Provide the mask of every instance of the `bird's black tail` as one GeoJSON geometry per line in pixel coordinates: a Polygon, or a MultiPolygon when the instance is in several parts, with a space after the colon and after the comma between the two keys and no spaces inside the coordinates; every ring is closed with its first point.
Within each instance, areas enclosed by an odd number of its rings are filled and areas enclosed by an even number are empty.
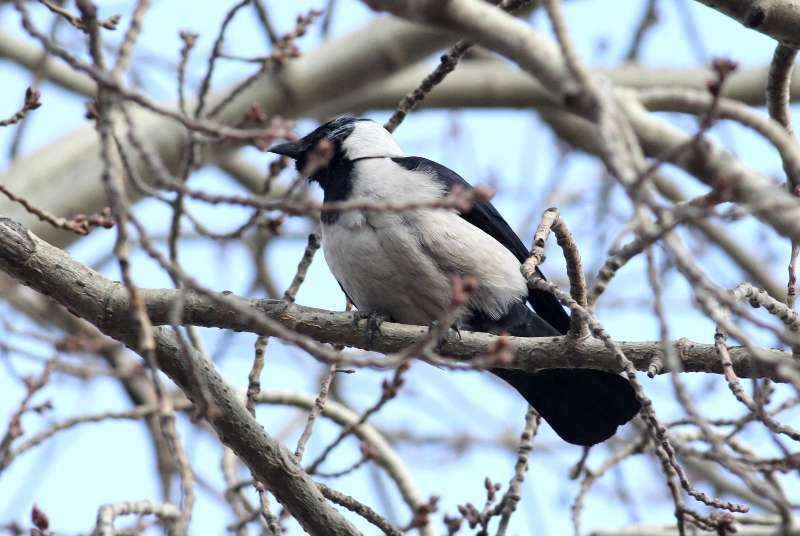
{"type": "Polygon", "coordinates": [[[630,384],[624,377],[610,372],[592,369],[547,369],[532,373],[511,369],[491,369],[492,372],[512,385],[549,424],[560,437],[570,443],[586,446],[597,444],[611,437],[616,431],[617,427],[626,423],[638,413],[640,405],[630,384]]]}
{"type": "MultiPolygon", "coordinates": [[[[633,388],[625,378],[616,373],[592,369],[561,369],[557,368],[531,373],[513,369],[489,369],[512,386],[539,412],[561,438],[570,443],[586,446],[597,444],[611,437],[619,426],[631,420],[640,410],[640,405],[633,388]]],[[[515,336],[534,337],[557,336],[561,333],[520,302],[514,305],[503,319],[496,320],[477,314],[465,322],[465,327],[470,330],[497,333],[505,332],[515,336]]]]}

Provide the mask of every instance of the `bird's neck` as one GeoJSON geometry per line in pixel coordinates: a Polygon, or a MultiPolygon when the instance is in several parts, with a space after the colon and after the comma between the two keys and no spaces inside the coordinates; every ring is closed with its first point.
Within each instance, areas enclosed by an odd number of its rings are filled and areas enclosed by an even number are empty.
{"type": "MultiPolygon", "coordinates": [[[[319,183],[324,192],[323,203],[329,203],[343,201],[349,198],[353,188],[353,183],[354,165],[353,161],[340,154],[336,154],[328,163],[325,167],[317,171],[311,179],[319,183]]],[[[332,224],[337,220],[340,214],[339,211],[323,211],[321,215],[321,220],[323,224],[332,224]]]]}

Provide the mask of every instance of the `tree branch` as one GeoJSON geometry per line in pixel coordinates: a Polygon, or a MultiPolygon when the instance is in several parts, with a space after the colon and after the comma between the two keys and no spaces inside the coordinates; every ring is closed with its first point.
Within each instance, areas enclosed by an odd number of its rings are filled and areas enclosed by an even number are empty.
{"type": "MultiPolygon", "coordinates": [[[[272,335],[258,319],[265,316],[300,334],[320,342],[338,344],[385,353],[400,352],[427,335],[427,327],[384,322],[380,327],[381,335],[370,344],[365,320],[355,326],[351,313],[329,311],[296,305],[287,306],[283,300],[259,300],[224,294],[211,297],[193,291],[169,289],[140,289],[148,314],[154,325],[170,325],[173,304],[180,299],[183,305],[182,321],[187,324],[272,335]],[[252,314],[242,315],[243,310],[252,314]]],[[[72,313],[93,322],[100,330],[129,345],[134,344],[133,320],[129,298],[125,288],[76,261],[65,252],[43,241],[12,220],[0,217],[0,268],[15,278],[68,308],[72,313]]],[[[525,338],[506,337],[514,358],[509,364],[491,364],[530,371],[558,367],[580,367],[619,370],[615,356],[597,339],[569,341],[564,337],[525,338]]],[[[764,377],[779,381],[796,373],[790,353],[762,348],[754,359],[744,348],[730,348],[735,373],[740,377],[758,378],[764,377]]],[[[451,337],[441,347],[442,354],[466,362],[487,357],[497,347],[500,337],[483,333],[462,332],[460,338],[451,337]]],[[[713,345],[680,340],[675,344],[685,372],[724,372],[713,345]]],[[[619,342],[622,349],[638,370],[647,371],[652,361],[661,357],[660,341],[619,342]]],[[[172,355],[164,369],[180,385],[186,385],[188,369],[172,355]],[[172,373],[167,368],[178,366],[172,373]]],[[[160,345],[171,346],[165,331],[160,331],[160,345]]],[[[204,373],[209,373],[208,363],[196,364],[204,373]]],[[[664,366],[662,373],[671,371],[664,366]]]]}
{"type": "MultiPolygon", "coordinates": [[[[327,44],[286,65],[278,72],[268,73],[242,93],[215,119],[224,124],[237,123],[253,103],[258,103],[265,113],[291,117],[343,93],[357,90],[372,82],[386,77],[432,53],[452,39],[448,34],[387,18],[379,18],[364,28],[327,44]]],[[[14,163],[2,176],[0,181],[19,196],[30,200],[56,214],[97,213],[107,202],[100,181],[92,179],[101,175],[102,166],[97,149],[97,136],[93,126],[89,125],[66,135],[14,163]]],[[[181,160],[185,129],[175,121],[135,107],[134,119],[142,139],[146,139],[168,168],[176,170],[181,160]]],[[[19,220],[56,245],[63,246],[73,241],[74,237],[33,220],[13,203],[0,202],[0,213],[19,220]]],[[[213,105],[228,94],[229,88],[209,95],[208,100],[213,105]]],[[[132,162],[138,172],[146,169],[142,163],[132,162]]]]}
{"type": "MultiPolygon", "coordinates": [[[[419,109],[446,108],[552,108],[555,101],[542,85],[525,73],[507,63],[494,60],[461,61],[458,67],[419,104],[419,109]]],[[[326,102],[308,113],[322,120],[343,111],[360,112],[371,110],[392,110],[405,92],[419,82],[431,69],[430,65],[422,63],[403,70],[384,80],[378,81],[359,91],[344,94],[339,98],[326,102]]],[[[653,68],[636,65],[626,65],[615,69],[598,71],[615,85],[633,89],[645,89],[671,87],[706,90],[711,71],[704,68],[653,68]]],[[[768,78],[768,66],[737,70],[732,74],[723,87],[722,96],[753,105],[765,105],[764,87],[768,78]]],[[[791,81],[792,85],[800,85],[800,69],[792,73],[791,81]]],[[[789,96],[794,103],[800,96],[795,92],[789,96]]]]}
{"type": "MultiPolygon", "coordinates": [[[[328,503],[315,484],[284,446],[266,433],[263,428],[248,412],[231,387],[227,385],[212,363],[195,350],[181,347],[170,327],[155,327],[154,332],[157,365],[195,402],[209,398],[217,410],[207,412],[208,420],[219,436],[248,466],[256,477],[267,486],[308,532],[320,535],[333,533],[355,535],[360,533],[328,503]],[[198,382],[195,374],[200,375],[203,381],[198,382]]],[[[124,343],[135,350],[139,341],[134,322],[103,322],[116,292],[127,295],[125,289],[77,262],[61,250],[46,243],[12,220],[2,218],[0,222],[1,268],[20,281],[56,300],[73,313],[93,323],[104,333],[124,343]]],[[[128,317],[132,312],[129,307],[119,312],[128,317]]]]}
{"type": "Polygon", "coordinates": [[[718,11],[736,20],[746,27],[767,35],[780,42],[796,47],[800,46],[800,12],[797,8],[797,3],[792,0],[695,0],[700,3],[718,11]]]}
{"type": "MultiPolygon", "coordinates": [[[[513,61],[522,69],[535,78],[567,111],[591,120],[597,111],[590,100],[576,98],[575,83],[571,81],[564,61],[556,45],[529,25],[479,0],[452,0],[443,3],[431,0],[415,0],[401,3],[384,0],[361,0],[375,9],[385,10],[401,17],[442,27],[493,50],[513,61]]],[[[753,171],[732,155],[711,141],[696,144],[696,150],[675,153],[675,147],[687,145],[691,140],[691,136],[646,112],[630,91],[616,89],[616,105],[625,115],[646,153],[655,156],[671,155],[673,162],[713,189],[723,185],[734,201],[750,206],[754,216],[771,226],[779,233],[790,238],[800,240],[800,202],[769,178],[753,171]]]]}

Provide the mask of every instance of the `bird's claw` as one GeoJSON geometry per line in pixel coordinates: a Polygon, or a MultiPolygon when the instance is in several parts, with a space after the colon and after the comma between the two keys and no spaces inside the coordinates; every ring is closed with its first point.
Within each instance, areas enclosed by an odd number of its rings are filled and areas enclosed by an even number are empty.
{"type": "Polygon", "coordinates": [[[361,320],[367,320],[366,333],[366,341],[368,346],[372,347],[377,336],[380,335],[380,328],[383,322],[391,320],[388,316],[378,311],[365,312],[359,311],[353,311],[353,324],[356,328],[361,320]]]}
{"type": "MultiPolygon", "coordinates": [[[[458,338],[459,342],[462,338],[459,320],[450,325],[448,329],[439,335],[435,348],[436,353],[440,353],[440,351],[448,340],[451,331],[453,331],[458,338]]],[[[437,320],[433,320],[428,326],[428,330],[429,334],[440,327],[441,323],[437,320]]]]}

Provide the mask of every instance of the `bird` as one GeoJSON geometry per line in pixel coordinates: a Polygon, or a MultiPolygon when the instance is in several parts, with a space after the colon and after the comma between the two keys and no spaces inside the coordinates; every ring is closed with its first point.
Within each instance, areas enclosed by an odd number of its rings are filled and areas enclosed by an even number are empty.
{"type": "MultiPolygon", "coordinates": [[[[349,300],[362,313],[406,324],[431,325],[451,308],[452,275],[471,276],[476,283],[456,328],[522,337],[552,337],[567,333],[570,317],[552,292],[529,288],[520,268],[530,252],[489,200],[477,199],[465,210],[423,207],[400,211],[328,210],[321,211],[321,238],[325,261],[349,300]]],[[[275,145],[268,151],[294,159],[296,169],[323,189],[323,203],[350,201],[373,203],[435,203],[457,188],[469,190],[472,186],[453,170],[426,158],[406,155],[389,131],[375,121],[363,117],[341,116],[326,122],[300,139],[275,145]]],[[[492,368],[488,370],[515,388],[565,442],[587,447],[605,441],[639,412],[641,405],[630,382],[618,373],[590,368],[549,368],[531,372],[508,368],[492,368]]]]}

